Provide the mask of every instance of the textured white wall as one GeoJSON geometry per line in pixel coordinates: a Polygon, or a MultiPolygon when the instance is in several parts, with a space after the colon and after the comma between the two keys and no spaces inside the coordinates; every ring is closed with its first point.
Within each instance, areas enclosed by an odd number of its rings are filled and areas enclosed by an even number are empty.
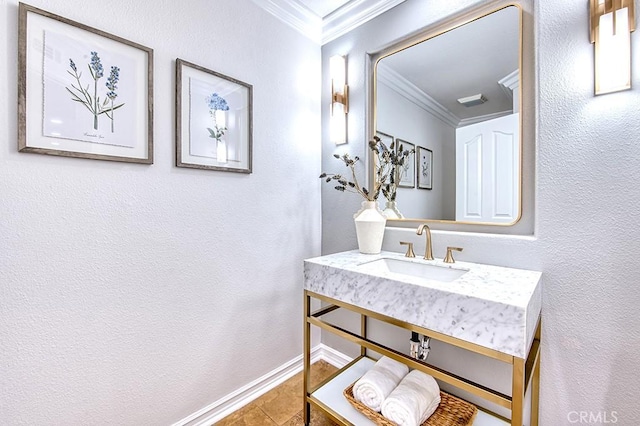
{"type": "MultiPolygon", "coordinates": [[[[535,36],[534,41],[525,39],[525,69],[529,79],[535,78],[535,90],[525,89],[525,159],[531,154],[525,174],[531,180],[535,179],[535,212],[532,203],[533,195],[525,188],[525,215],[536,218],[534,236],[484,234],[440,230],[434,233],[434,254],[441,258],[447,246],[462,246],[465,250],[456,257],[462,260],[539,270],[544,273],[541,413],[541,426],[571,425],[568,415],[575,411],[589,411],[603,420],[606,412],[610,421],[615,410],[618,424],[634,426],[640,416],[640,374],[637,367],[637,354],[640,349],[640,318],[637,314],[640,296],[637,286],[640,250],[639,212],[640,194],[636,184],[640,179],[640,116],[637,109],[640,104],[640,33],[632,33],[634,90],[598,97],[593,96],[593,48],[588,39],[588,2],[581,0],[559,2],[521,2],[525,9],[525,35],[535,36]]],[[[373,52],[392,40],[464,8],[486,3],[481,1],[408,0],[401,5],[363,27],[323,47],[324,70],[329,56],[338,52],[349,53],[350,112],[350,143],[347,149],[362,156],[364,152],[365,126],[365,52],[373,52]]],[[[323,253],[356,248],[351,216],[358,202],[325,187],[323,191],[323,253]]],[[[392,228],[386,231],[384,248],[399,252],[398,240],[415,241],[417,253],[424,249],[424,240],[416,236],[413,229],[392,228]]],[[[494,366],[483,365],[474,369],[460,368],[465,374],[496,378],[499,386],[508,385],[508,378],[494,366]]],[[[465,365],[464,355],[443,349],[439,359],[452,365],[465,365]]],[[[340,150],[323,138],[323,169],[332,163],[331,154],[340,150]]],[[[408,336],[398,337],[389,331],[377,329],[376,333],[405,348],[408,336]]],[[[335,346],[339,343],[323,335],[323,340],[335,346]]]]}
{"type": "Polygon", "coordinates": [[[169,424],[178,421],[301,354],[301,302],[302,259],[320,254],[320,48],[247,0],[131,1],[31,0],[33,5],[148,46],[155,49],[155,165],[148,166],[17,153],[17,0],[0,0],[0,223],[0,425],[169,424]],[[254,173],[250,175],[174,168],[175,62],[176,56],[254,85],[254,173]]]}

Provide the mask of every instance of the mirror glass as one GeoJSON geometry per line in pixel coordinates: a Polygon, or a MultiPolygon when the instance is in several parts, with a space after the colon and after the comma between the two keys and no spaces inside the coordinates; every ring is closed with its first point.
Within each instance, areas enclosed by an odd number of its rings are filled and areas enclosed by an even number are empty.
{"type": "MultiPolygon", "coordinates": [[[[508,6],[416,43],[382,56],[374,68],[375,129],[382,140],[402,145],[405,150],[415,149],[415,153],[403,167],[396,198],[396,209],[387,209],[387,218],[451,221],[455,222],[512,225],[519,219],[521,210],[521,137],[520,100],[521,36],[520,9],[515,6],[508,6]]],[[[385,209],[386,200],[381,197],[381,208],[385,209]]]]}

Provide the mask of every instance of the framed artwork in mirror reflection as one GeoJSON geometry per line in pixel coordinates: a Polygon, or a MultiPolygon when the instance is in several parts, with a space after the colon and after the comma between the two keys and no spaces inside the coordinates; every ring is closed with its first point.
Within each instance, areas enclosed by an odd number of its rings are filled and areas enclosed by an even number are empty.
{"type": "Polygon", "coordinates": [[[393,136],[386,133],[380,131],[376,131],[376,135],[381,141],[385,146],[389,148],[394,141],[394,137],[393,136]]]}
{"type": "Polygon", "coordinates": [[[415,146],[414,144],[398,138],[396,138],[396,150],[399,154],[400,151],[414,151],[414,153],[410,153],[406,161],[400,167],[400,174],[399,187],[410,188],[415,188],[415,146]]]}
{"type": "Polygon", "coordinates": [[[432,151],[424,147],[418,146],[416,151],[417,163],[417,174],[418,188],[423,189],[431,190],[433,186],[433,155],[432,151]]]}
{"type": "Polygon", "coordinates": [[[18,150],[24,152],[93,159],[151,164],[153,160],[153,50],[144,46],[28,5],[19,3],[18,76],[18,150]]]}
{"type": "Polygon", "coordinates": [[[184,167],[243,173],[252,173],[252,85],[181,59],[176,59],[176,167],[184,167]]]}

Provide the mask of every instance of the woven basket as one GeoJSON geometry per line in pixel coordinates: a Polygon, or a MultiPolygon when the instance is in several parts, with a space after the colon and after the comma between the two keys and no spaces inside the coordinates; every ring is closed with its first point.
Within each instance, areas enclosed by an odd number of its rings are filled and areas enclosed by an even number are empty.
{"type": "MultiPolygon", "coordinates": [[[[437,409],[421,426],[467,426],[472,424],[478,410],[475,406],[452,395],[441,391],[440,393],[441,401],[437,409]]],[[[359,411],[375,423],[382,426],[396,426],[396,424],[384,417],[379,413],[373,410],[356,400],[353,395],[353,384],[344,390],[344,395],[351,404],[359,411]]]]}

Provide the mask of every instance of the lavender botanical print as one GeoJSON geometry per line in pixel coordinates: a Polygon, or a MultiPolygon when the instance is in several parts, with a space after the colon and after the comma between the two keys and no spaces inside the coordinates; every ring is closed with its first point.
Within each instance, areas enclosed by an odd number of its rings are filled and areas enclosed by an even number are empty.
{"type": "Polygon", "coordinates": [[[111,121],[111,132],[114,133],[115,110],[123,106],[125,104],[120,104],[115,106],[114,102],[117,97],[118,96],[116,92],[117,88],[117,84],[119,81],[119,76],[120,68],[116,66],[111,66],[111,70],[109,78],[107,80],[106,87],[110,90],[106,95],[109,100],[108,102],[105,98],[105,103],[103,106],[103,110],[106,115],[111,121]]]}
{"type": "Polygon", "coordinates": [[[117,96],[116,90],[119,79],[119,67],[115,66],[111,66],[111,72],[106,84],[108,91],[101,102],[98,87],[99,80],[104,76],[104,69],[97,52],[91,52],[91,61],[88,65],[88,69],[93,83],[93,91],[91,91],[91,83],[83,87],[82,76],[82,71],[78,70],[73,58],[69,59],[71,70],[66,71],[76,81],[65,87],[71,96],[71,100],[83,104],[92,115],[94,130],[98,130],[98,119],[101,114],[105,114],[111,121],[111,132],[114,133],[114,116],[115,110],[125,105],[124,104],[114,105],[114,101],[117,96]]]}
{"type": "Polygon", "coordinates": [[[85,142],[130,147],[135,147],[136,137],[130,137],[136,130],[135,116],[131,112],[138,108],[135,94],[134,64],[126,55],[120,54],[103,46],[97,46],[50,31],[45,31],[44,44],[43,87],[43,135],[57,138],[77,140],[85,142]]]}

